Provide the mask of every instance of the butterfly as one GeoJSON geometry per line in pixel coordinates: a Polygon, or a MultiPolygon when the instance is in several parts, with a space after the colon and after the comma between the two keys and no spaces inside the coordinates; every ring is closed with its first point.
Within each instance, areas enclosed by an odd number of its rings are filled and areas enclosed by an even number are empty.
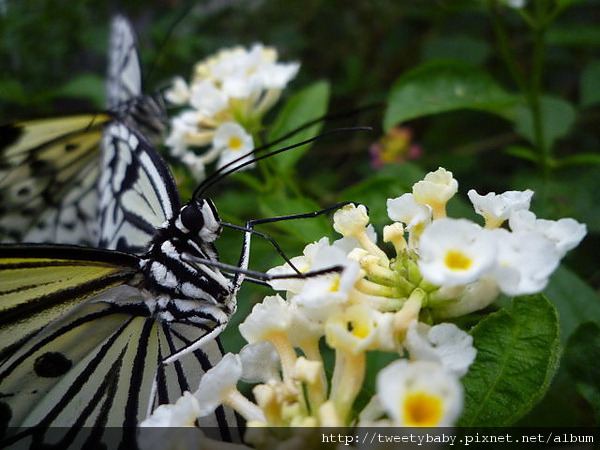
{"type": "MultiPolygon", "coordinates": [[[[235,309],[235,295],[244,276],[240,273],[231,280],[214,267],[184,260],[184,254],[204,262],[218,259],[213,242],[219,234],[220,220],[212,201],[196,198],[182,207],[177,189],[167,165],[146,137],[160,130],[154,103],[140,98],[141,76],[131,28],[125,18],[115,17],[112,26],[107,93],[112,114],[85,115],[16,123],[3,127],[5,144],[0,154],[2,206],[0,224],[8,240],[91,245],[97,249],[64,245],[4,245],[0,247],[0,338],[5,347],[0,352],[0,414],[5,436],[4,445],[17,442],[34,447],[43,443],[64,449],[116,440],[122,447],[135,448],[136,424],[158,404],[172,402],[186,390],[195,390],[201,375],[223,355],[217,336],[235,309]],[[163,360],[183,349],[190,354],[164,366],[163,360]]],[[[229,426],[235,427],[237,417],[221,408],[202,425],[217,426],[220,437],[227,439],[233,437],[229,426]]]]}
{"type": "Polygon", "coordinates": [[[126,18],[117,15],[112,22],[109,52],[109,67],[106,88],[108,112],[18,121],[0,125],[0,242],[50,242],[94,246],[99,245],[98,208],[98,193],[96,186],[99,175],[100,141],[107,125],[118,122],[138,131],[153,143],[158,142],[166,127],[166,114],[161,96],[143,96],[141,71],[132,28],[126,18]]]}

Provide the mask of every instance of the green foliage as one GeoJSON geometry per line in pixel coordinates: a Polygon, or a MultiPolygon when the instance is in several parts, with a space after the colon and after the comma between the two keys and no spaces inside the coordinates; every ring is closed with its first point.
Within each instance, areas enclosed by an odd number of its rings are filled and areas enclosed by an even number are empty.
{"type": "Polygon", "coordinates": [[[567,343],[565,363],[568,371],[575,383],[579,392],[590,404],[594,411],[596,425],[600,424],[600,325],[596,322],[587,322],[578,327],[567,343]]]}
{"type": "MultiPolygon", "coordinates": [[[[598,9],[600,0],[528,0],[526,9],[514,10],[497,1],[418,0],[365,2],[358,0],[309,1],[217,2],[198,2],[185,12],[170,2],[152,5],[129,1],[118,2],[137,28],[148,90],[166,87],[174,75],[189,76],[193,64],[225,46],[248,45],[258,41],[277,47],[283,60],[299,60],[302,64],[299,76],[284,94],[278,110],[265,118],[264,142],[271,142],[328,113],[335,115],[386,100],[386,109],[367,109],[344,119],[318,121],[274,147],[288,146],[338,126],[373,125],[373,133],[342,133],[270,158],[257,171],[233,175],[210,191],[224,221],[243,224],[246,220],[311,212],[343,200],[367,204],[374,224],[387,224],[386,199],[409,192],[413,183],[442,164],[461,180],[459,195],[464,197],[465,185],[481,193],[532,188],[536,193],[532,207],[543,218],[571,217],[588,224],[589,237],[554,275],[544,294],[514,299],[510,307],[490,314],[483,310],[472,332],[479,355],[464,382],[468,397],[461,425],[510,425],[527,413],[546,392],[558,363],[559,344],[567,345],[560,377],[547,394],[548,404],[560,404],[564,385],[575,385],[581,396],[567,399],[571,409],[579,414],[583,397],[599,416],[598,323],[587,322],[600,317],[600,300],[597,293],[600,268],[596,252],[600,230],[600,150],[600,77],[598,9]],[[369,164],[368,146],[398,124],[410,131],[410,143],[421,148],[421,155],[376,168],[369,164]]],[[[2,120],[103,109],[105,54],[110,6],[89,2],[0,2],[0,60],[0,112],[2,120]]],[[[290,258],[298,254],[306,244],[323,236],[335,237],[329,216],[262,225],[259,229],[275,237],[290,258]]],[[[283,262],[270,244],[257,237],[253,243],[251,268],[262,271],[283,262]]],[[[235,264],[239,256],[240,234],[226,233],[216,242],[223,262],[235,264]]],[[[260,287],[245,286],[238,296],[240,307],[232,325],[240,321],[263,292],[260,287]]],[[[175,169],[185,199],[196,185],[183,170],[175,169]]],[[[231,325],[224,340],[228,350],[238,351],[241,340],[231,325]]],[[[538,424],[545,413],[563,421],[564,415],[535,409],[524,420],[538,424]]],[[[453,199],[449,215],[464,215],[465,204],[453,199]]]]}
{"type": "MultiPolygon", "coordinates": [[[[282,148],[313,138],[321,130],[323,123],[319,122],[295,134],[291,137],[282,141],[279,140],[289,133],[306,124],[325,116],[327,111],[330,92],[329,82],[319,81],[299,91],[288,100],[271,127],[268,136],[268,142],[278,142],[278,146],[282,148]]],[[[275,160],[277,165],[285,175],[309,149],[310,145],[306,145],[280,155],[275,160]]]]}
{"type": "Polygon", "coordinates": [[[458,425],[471,427],[490,426],[510,426],[532,408],[544,395],[556,370],[560,351],[559,326],[557,312],[551,303],[541,295],[514,298],[511,307],[492,314],[475,326],[471,332],[477,352],[477,357],[463,381],[466,391],[465,410],[458,425]]]}
{"type": "Polygon", "coordinates": [[[485,71],[458,61],[435,60],[422,65],[402,75],[392,87],[388,101],[388,107],[384,120],[384,126],[387,130],[398,123],[428,115],[463,109],[474,109],[498,113],[515,104],[518,98],[503,90],[485,71]]]}

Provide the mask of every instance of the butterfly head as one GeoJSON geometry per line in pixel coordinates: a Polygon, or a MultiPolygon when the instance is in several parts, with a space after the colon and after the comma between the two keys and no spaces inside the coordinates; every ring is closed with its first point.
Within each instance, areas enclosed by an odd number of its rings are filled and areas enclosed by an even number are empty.
{"type": "Polygon", "coordinates": [[[219,216],[216,208],[213,202],[207,198],[199,198],[195,197],[187,204],[182,208],[176,221],[177,227],[185,233],[193,234],[199,236],[202,241],[207,242],[213,242],[219,237],[221,230],[221,225],[219,216]]]}

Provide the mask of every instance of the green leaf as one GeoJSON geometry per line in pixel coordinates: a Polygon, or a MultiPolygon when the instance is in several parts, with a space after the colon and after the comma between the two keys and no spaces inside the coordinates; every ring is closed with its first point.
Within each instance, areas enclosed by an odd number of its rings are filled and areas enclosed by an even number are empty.
{"type": "MultiPolygon", "coordinates": [[[[333,222],[328,215],[314,217],[288,220],[271,224],[272,226],[281,230],[295,237],[298,242],[304,246],[319,239],[324,236],[330,236],[333,232],[333,222]]],[[[273,194],[261,196],[259,200],[259,204],[261,211],[261,217],[272,217],[301,214],[319,211],[322,209],[318,204],[307,198],[288,198],[281,194],[281,191],[273,194]]]]}
{"type": "Polygon", "coordinates": [[[425,45],[423,49],[423,60],[429,60],[444,59],[451,55],[452,59],[460,60],[470,64],[476,65],[483,64],[490,54],[490,46],[485,40],[475,38],[466,34],[462,35],[448,36],[442,36],[429,40],[425,45]]]}
{"type": "Polygon", "coordinates": [[[514,145],[515,146],[510,146],[505,149],[506,153],[519,158],[530,161],[537,162],[539,158],[538,156],[531,148],[527,147],[514,145]]]}
{"type": "Polygon", "coordinates": [[[596,418],[596,422],[600,424],[600,325],[595,322],[587,322],[578,327],[569,339],[565,352],[565,356],[564,360],[568,371],[570,375],[575,382],[578,391],[592,406],[594,410],[596,418]]]}
{"type": "Polygon", "coordinates": [[[556,24],[548,30],[546,37],[547,44],[552,45],[557,45],[577,47],[583,47],[596,46],[600,45],[600,29],[595,25],[581,23],[577,24],[570,24],[564,25],[556,24]]]}
{"type": "Polygon", "coordinates": [[[72,79],[57,90],[58,95],[76,98],[83,98],[88,99],[99,109],[104,109],[105,107],[104,79],[98,75],[92,74],[82,74],[72,79]]]}
{"type": "MultiPolygon", "coordinates": [[[[563,137],[569,134],[576,118],[576,110],[571,104],[560,98],[549,96],[543,96],[541,99],[542,131],[544,142],[546,148],[550,147],[556,139],[563,137]]],[[[505,116],[513,121],[517,132],[529,140],[530,142],[535,143],[535,135],[532,112],[528,106],[522,102],[515,110],[505,116]]]]}
{"type": "MultiPolygon", "coordinates": [[[[318,119],[326,114],[330,95],[330,84],[326,81],[319,81],[305,88],[291,97],[280,112],[272,126],[268,136],[268,142],[273,142],[289,133],[314,120],[318,119]]],[[[311,145],[307,145],[283,153],[273,160],[285,172],[290,171],[305,152],[309,149],[311,145]]],[[[278,144],[276,148],[282,148],[312,138],[318,134],[322,126],[322,121],[298,132],[278,144]]]]}
{"type": "Polygon", "coordinates": [[[587,0],[556,0],[556,4],[562,9],[570,6],[574,4],[586,1],[589,1],[587,0]]]}
{"type": "Polygon", "coordinates": [[[557,312],[551,303],[542,295],[520,297],[513,299],[510,308],[499,311],[489,316],[471,330],[478,353],[476,359],[463,380],[465,388],[465,409],[458,426],[509,426],[530,410],[546,391],[556,369],[559,356],[560,342],[557,312]]]}
{"type": "Polygon", "coordinates": [[[576,328],[581,324],[587,321],[592,317],[600,317],[600,296],[586,283],[575,274],[564,266],[560,266],[551,277],[550,282],[544,293],[555,306],[558,310],[563,338],[564,342],[576,328]]]}
{"type": "Polygon", "coordinates": [[[340,201],[347,201],[364,204],[368,209],[371,222],[377,226],[388,224],[390,220],[387,215],[386,199],[391,198],[395,198],[405,193],[412,191],[412,185],[423,178],[425,174],[421,168],[411,162],[398,165],[390,165],[385,167],[371,176],[357,183],[342,193],[339,198],[340,201]]]}
{"type": "Polygon", "coordinates": [[[458,61],[438,61],[426,63],[402,75],[393,86],[388,99],[388,107],[384,119],[384,126],[387,130],[401,122],[429,115],[460,109],[473,109],[482,110],[501,115],[505,110],[516,102],[518,97],[507,92],[486,73],[480,69],[458,61]]]}
{"type": "Polygon", "coordinates": [[[596,153],[583,153],[575,155],[566,157],[558,159],[556,162],[557,167],[562,167],[584,165],[600,165],[600,154],[596,153]]]}
{"type": "Polygon", "coordinates": [[[600,103],[600,60],[594,60],[586,65],[581,75],[580,88],[580,105],[584,108],[600,103]]]}

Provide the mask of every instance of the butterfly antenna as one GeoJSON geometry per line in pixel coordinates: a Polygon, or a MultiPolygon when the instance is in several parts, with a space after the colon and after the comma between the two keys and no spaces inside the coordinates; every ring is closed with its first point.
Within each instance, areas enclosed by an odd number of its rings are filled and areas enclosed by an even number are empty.
{"type": "Polygon", "coordinates": [[[193,2],[186,5],[182,13],[176,17],[174,21],[169,25],[163,38],[159,43],[157,47],[156,57],[152,61],[151,65],[147,72],[148,74],[148,78],[151,78],[152,74],[156,68],[158,64],[159,57],[167,47],[167,45],[172,36],[175,29],[190,13],[194,8],[195,4],[193,2]]]}
{"type": "Polygon", "coordinates": [[[233,161],[222,167],[196,189],[193,194],[193,197],[202,197],[209,188],[224,178],[246,166],[286,151],[306,145],[331,134],[352,131],[369,131],[373,128],[362,126],[348,127],[332,129],[324,132],[312,138],[278,149],[252,159],[239,163],[242,160],[258,152],[275,144],[271,143],[248,152],[233,161]]]}
{"type": "MultiPolygon", "coordinates": [[[[246,158],[252,154],[256,154],[282,142],[302,131],[318,123],[326,121],[338,120],[354,116],[362,112],[383,107],[385,104],[382,102],[371,104],[348,111],[337,113],[324,115],[320,117],[307,122],[302,125],[278,138],[239,157],[216,170],[198,186],[195,193],[200,193],[205,191],[204,186],[213,185],[212,180],[215,178],[222,179],[219,175],[232,166],[239,168],[244,166],[237,165],[240,161],[246,158]]],[[[250,164],[256,160],[253,160],[247,164],[250,164]]]]}

